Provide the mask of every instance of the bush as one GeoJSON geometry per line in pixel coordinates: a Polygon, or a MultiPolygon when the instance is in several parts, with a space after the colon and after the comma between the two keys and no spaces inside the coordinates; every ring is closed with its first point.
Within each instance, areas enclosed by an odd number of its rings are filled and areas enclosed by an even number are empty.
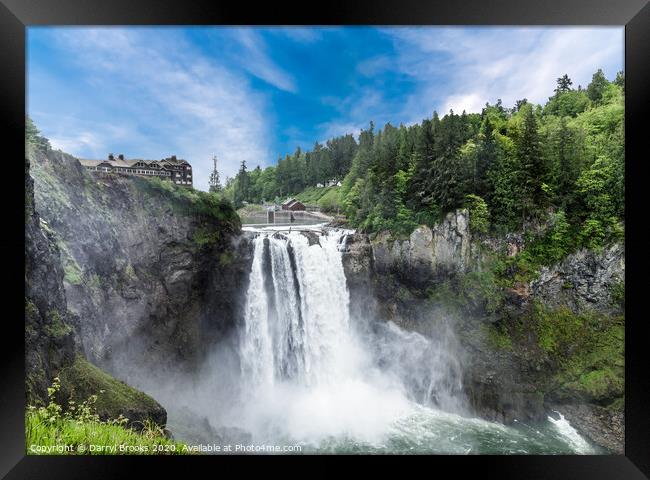
{"type": "Polygon", "coordinates": [[[471,194],[466,195],[466,207],[469,212],[469,222],[471,233],[480,234],[486,234],[489,229],[489,212],[487,204],[484,199],[477,195],[471,194]]]}

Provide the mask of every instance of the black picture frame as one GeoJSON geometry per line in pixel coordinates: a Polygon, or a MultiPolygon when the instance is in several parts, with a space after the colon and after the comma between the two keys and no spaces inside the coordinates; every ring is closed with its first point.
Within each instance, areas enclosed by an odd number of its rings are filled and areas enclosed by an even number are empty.
{"type": "MultiPolygon", "coordinates": [[[[626,281],[626,354],[625,455],[585,456],[531,456],[417,457],[418,466],[433,475],[445,466],[458,475],[470,468],[497,478],[543,479],[620,478],[640,479],[650,475],[650,380],[645,353],[648,340],[643,305],[645,259],[643,230],[645,209],[643,160],[650,87],[650,64],[647,53],[650,42],[650,5],[647,0],[495,0],[467,0],[441,3],[414,0],[352,1],[340,0],[302,7],[272,2],[258,4],[209,0],[110,0],[0,0],[0,75],[2,104],[0,122],[5,138],[3,146],[3,167],[7,176],[2,187],[4,228],[0,238],[5,275],[4,302],[0,355],[2,387],[0,391],[0,474],[9,479],[36,478],[130,478],[152,469],[190,473],[187,462],[211,462],[215,459],[221,464],[213,474],[242,473],[242,464],[233,457],[194,457],[190,460],[172,460],[149,457],[98,457],[28,456],[25,452],[24,429],[25,396],[24,389],[24,294],[24,260],[17,252],[24,251],[24,188],[20,158],[24,154],[25,74],[25,28],[34,25],[220,25],[343,25],[347,24],[410,25],[625,25],[626,227],[627,276],[633,281],[626,281]]],[[[306,457],[289,457],[289,461],[304,461],[306,457]]],[[[384,457],[372,461],[382,466],[384,457]]]]}

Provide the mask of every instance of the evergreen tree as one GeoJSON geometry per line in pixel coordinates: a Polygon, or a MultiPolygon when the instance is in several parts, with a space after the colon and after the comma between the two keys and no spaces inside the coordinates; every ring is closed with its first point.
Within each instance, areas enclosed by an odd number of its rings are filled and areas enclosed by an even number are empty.
{"type": "Polygon", "coordinates": [[[622,71],[618,71],[614,83],[619,86],[624,90],[625,84],[625,79],[624,72],[622,71]]]}
{"type": "Polygon", "coordinates": [[[246,161],[242,160],[238,173],[235,180],[234,191],[234,203],[237,207],[241,206],[242,202],[247,201],[249,193],[249,175],[246,166],[246,161]]]}
{"type": "Polygon", "coordinates": [[[473,170],[473,190],[475,194],[481,197],[487,198],[492,187],[488,173],[494,166],[497,160],[498,148],[494,136],[494,131],[491,120],[486,116],[482,124],[480,134],[478,138],[478,144],[475,157],[475,164],[473,170]]]}
{"type": "Polygon", "coordinates": [[[528,101],[526,98],[522,98],[524,99],[518,100],[515,103],[514,112],[518,112],[522,107],[524,105],[528,103],[528,101]]]}
{"type": "Polygon", "coordinates": [[[525,219],[527,215],[532,214],[538,208],[545,205],[547,200],[546,193],[543,187],[547,176],[547,172],[546,163],[542,154],[540,141],[537,126],[537,121],[531,107],[523,110],[523,123],[522,130],[516,142],[516,153],[519,166],[519,175],[523,190],[522,194],[522,219],[525,219]]]}
{"type": "Polygon", "coordinates": [[[560,94],[561,93],[570,91],[572,83],[573,83],[566,73],[563,76],[557,79],[557,86],[555,90],[556,94],[560,94]]]}
{"type": "Polygon", "coordinates": [[[51,149],[50,143],[48,139],[40,135],[40,132],[30,117],[26,114],[25,121],[25,140],[26,144],[32,145],[41,150],[45,151],[51,149]]]}
{"type": "Polygon", "coordinates": [[[417,129],[413,148],[414,166],[414,171],[411,182],[410,191],[412,200],[410,204],[411,208],[418,210],[435,209],[435,204],[433,196],[433,185],[435,173],[433,160],[436,146],[436,136],[440,130],[440,120],[437,112],[434,112],[432,120],[425,119],[417,129]]]}
{"type": "Polygon", "coordinates": [[[568,126],[567,119],[563,117],[560,121],[560,127],[556,137],[554,144],[556,151],[556,159],[555,164],[557,165],[556,182],[556,196],[558,200],[558,205],[567,210],[573,201],[573,194],[580,169],[580,163],[575,146],[575,136],[568,126]]]}
{"type": "Polygon", "coordinates": [[[604,91],[606,87],[609,83],[606,78],[601,68],[593,75],[591,83],[587,86],[587,94],[591,101],[595,104],[600,104],[604,91]]]}
{"type": "MultiPolygon", "coordinates": [[[[239,205],[245,200],[253,202],[299,194],[307,188],[343,178],[343,187],[324,190],[329,208],[341,206],[352,226],[368,231],[386,230],[407,235],[418,223],[432,224],[445,213],[466,205],[481,213],[482,221],[471,228],[484,234],[489,229],[502,232],[520,229],[527,219],[547,212],[552,207],[553,232],[549,236],[557,247],[548,257],[558,259],[574,246],[596,247],[621,236],[624,213],[624,79],[622,71],[612,83],[598,70],[588,87],[573,89],[568,75],[560,76],[553,96],[543,106],[530,104],[526,99],[518,100],[512,108],[505,108],[500,99],[494,106],[487,103],[481,114],[456,114],[452,111],[442,117],[435,113],[417,125],[393,127],[390,123],[377,131],[373,122],[356,137],[349,135],[332,138],[306,152],[299,148],[291,155],[279,157],[275,166],[248,172],[244,161],[235,179],[227,179],[224,195],[239,205]]],[[[38,134],[28,129],[25,136],[38,134]]]]}

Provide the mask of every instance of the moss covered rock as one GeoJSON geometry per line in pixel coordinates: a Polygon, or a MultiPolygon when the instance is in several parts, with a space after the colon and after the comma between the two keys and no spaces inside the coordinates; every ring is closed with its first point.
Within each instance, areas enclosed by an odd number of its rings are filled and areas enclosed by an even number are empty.
{"type": "Polygon", "coordinates": [[[122,415],[129,420],[128,424],[138,430],[142,428],[146,420],[150,420],[163,427],[166,425],[167,417],[166,410],[153,398],[117,379],[93,365],[81,356],[77,355],[73,364],[59,372],[61,386],[59,402],[65,405],[72,399],[77,403],[83,402],[93,395],[98,395],[95,405],[97,413],[102,420],[113,419],[122,415]]]}

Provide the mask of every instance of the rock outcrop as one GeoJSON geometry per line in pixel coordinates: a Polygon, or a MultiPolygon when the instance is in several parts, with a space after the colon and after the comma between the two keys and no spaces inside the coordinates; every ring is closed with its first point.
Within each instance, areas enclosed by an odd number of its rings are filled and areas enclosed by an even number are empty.
{"type": "Polygon", "coordinates": [[[477,258],[477,251],[473,246],[469,228],[469,218],[466,210],[458,210],[447,215],[443,221],[432,228],[422,225],[415,229],[407,240],[392,240],[389,233],[381,233],[372,241],[375,267],[378,274],[389,273],[397,275],[404,284],[417,288],[422,288],[445,279],[454,274],[466,272],[475,262],[477,258]]]}
{"type": "Polygon", "coordinates": [[[345,243],[342,249],[342,262],[346,277],[347,284],[350,295],[350,311],[352,318],[365,318],[370,312],[374,312],[377,307],[374,291],[373,280],[376,276],[375,271],[372,245],[367,235],[355,233],[343,237],[345,243]]]}
{"type": "Polygon", "coordinates": [[[576,312],[595,310],[602,312],[609,312],[617,309],[617,304],[620,299],[616,298],[617,290],[624,281],[625,265],[625,254],[623,244],[618,243],[608,247],[599,253],[591,251],[583,250],[569,256],[559,264],[552,267],[542,267],[539,278],[531,283],[531,291],[533,296],[547,305],[556,306],[566,306],[576,312]]]}

